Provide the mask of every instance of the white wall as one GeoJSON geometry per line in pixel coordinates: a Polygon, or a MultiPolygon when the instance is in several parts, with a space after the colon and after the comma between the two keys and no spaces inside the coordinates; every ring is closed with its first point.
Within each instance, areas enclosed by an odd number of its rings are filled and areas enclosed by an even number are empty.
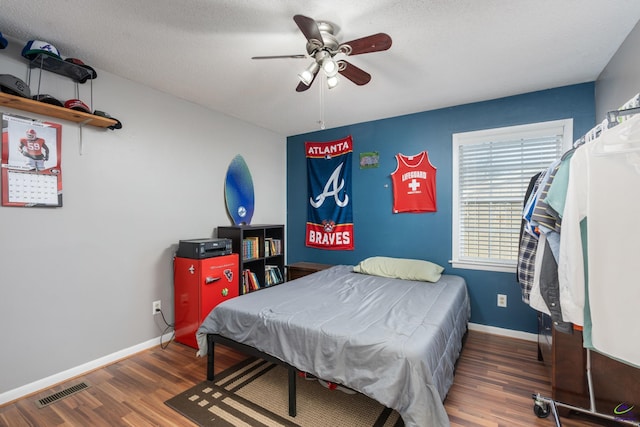
{"type": "Polygon", "coordinates": [[[618,108],[635,95],[640,92],[640,57],[637,50],[640,46],[640,23],[638,23],[619,48],[598,78],[596,82],[596,118],[600,121],[605,118],[607,112],[618,108]]]}
{"type": "MultiPolygon", "coordinates": [[[[97,69],[98,77],[93,84],[93,107],[108,112],[122,121],[124,129],[112,131],[87,126],[82,129],[82,144],[78,124],[0,107],[0,111],[62,123],[63,208],[30,208],[0,207],[0,322],[2,329],[0,360],[0,403],[11,400],[39,385],[48,385],[46,379],[59,379],[61,373],[155,341],[165,327],[160,317],[151,315],[151,302],[160,298],[167,320],[173,321],[172,259],[178,240],[214,236],[217,225],[232,225],[225,208],[223,184],[227,166],[235,154],[243,155],[249,167],[255,184],[256,205],[253,223],[285,223],[285,137],[107,73],[97,69]]],[[[26,61],[19,56],[23,43],[10,40],[10,48],[0,51],[0,73],[13,74],[26,80],[26,61]]],[[[63,99],[74,98],[74,83],[45,71],[41,91],[63,99]]],[[[80,98],[89,103],[88,83],[80,86],[80,98]]],[[[38,71],[32,71],[31,81],[34,92],[38,71]]]]}

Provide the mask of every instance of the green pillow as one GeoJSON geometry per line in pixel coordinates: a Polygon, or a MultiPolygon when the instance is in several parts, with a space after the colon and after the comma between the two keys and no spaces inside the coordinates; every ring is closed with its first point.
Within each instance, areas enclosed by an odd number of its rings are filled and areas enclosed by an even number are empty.
{"type": "Polygon", "coordinates": [[[425,260],[408,259],[377,256],[368,258],[362,261],[354,267],[354,272],[385,277],[409,280],[435,282],[439,280],[444,269],[443,267],[425,260]]]}

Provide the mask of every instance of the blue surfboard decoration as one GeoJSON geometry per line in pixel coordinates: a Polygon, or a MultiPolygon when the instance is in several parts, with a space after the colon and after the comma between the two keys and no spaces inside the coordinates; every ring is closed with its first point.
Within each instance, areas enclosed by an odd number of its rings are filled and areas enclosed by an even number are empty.
{"type": "Polygon", "coordinates": [[[228,168],[225,181],[225,198],[227,210],[235,225],[249,225],[253,216],[255,200],[253,183],[250,171],[245,161],[241,155],[237,155],[231,162],[228,168]]]}

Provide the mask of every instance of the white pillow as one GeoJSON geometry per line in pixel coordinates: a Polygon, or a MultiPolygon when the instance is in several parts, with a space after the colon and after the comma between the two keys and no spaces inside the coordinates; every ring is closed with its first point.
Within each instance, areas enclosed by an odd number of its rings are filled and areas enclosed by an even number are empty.
{"type": "Polygon", "coordinates": [[[428,261],[412,259],[397,258],[377,256],[368,258],[362,261],[354,267],[354,272],[392,278],[398,278],[408,280],[435,282],[439,280],[444,269],[443,267],[428,261]]]}

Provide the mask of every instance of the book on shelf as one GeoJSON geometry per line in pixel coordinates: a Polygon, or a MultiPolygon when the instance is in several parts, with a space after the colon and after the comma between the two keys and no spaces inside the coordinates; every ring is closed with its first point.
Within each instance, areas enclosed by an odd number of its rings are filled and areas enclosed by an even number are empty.
{"type": "Polygon", "coordinates": [[[281,254],[281,239],[269,238],[265,238],[264,242],[265,250],[265,257],[279,255],[281,254]]]}
{"type": "Polygon", "coordinates": [[[260,257],[259,252],[259,237],[247,237],[243,239],[242,247],[242,251],[243,259],[256,259],[260,257]]]}
{"type": "Polygon", "coordinates": [[[257,276],[255,272],[250,272],[250,277],[253,289],[253,290],[257,290],[261,288],[260,283],[257,276]]]}
{"type": "Polygon", "coordinates": [[[281,271],[279,267],[275,265],[265,265],[265,280],[266,286],[270,286],[279,284],[285,282],[281,271]]]}
{"type": "Polygon", "coordinates": [[[242,275],[242,279],[241,294],[245,294],[249,292],[250,292],[249,287],[248,270],[243,270],[242,275]]]}
{"type": "Polygon", "coordinates": [[[260,283],[256,274],[248,269],[243,270],[243,284],[242,293],[244,294],[260,289],[261,287],[260,283]]]}

